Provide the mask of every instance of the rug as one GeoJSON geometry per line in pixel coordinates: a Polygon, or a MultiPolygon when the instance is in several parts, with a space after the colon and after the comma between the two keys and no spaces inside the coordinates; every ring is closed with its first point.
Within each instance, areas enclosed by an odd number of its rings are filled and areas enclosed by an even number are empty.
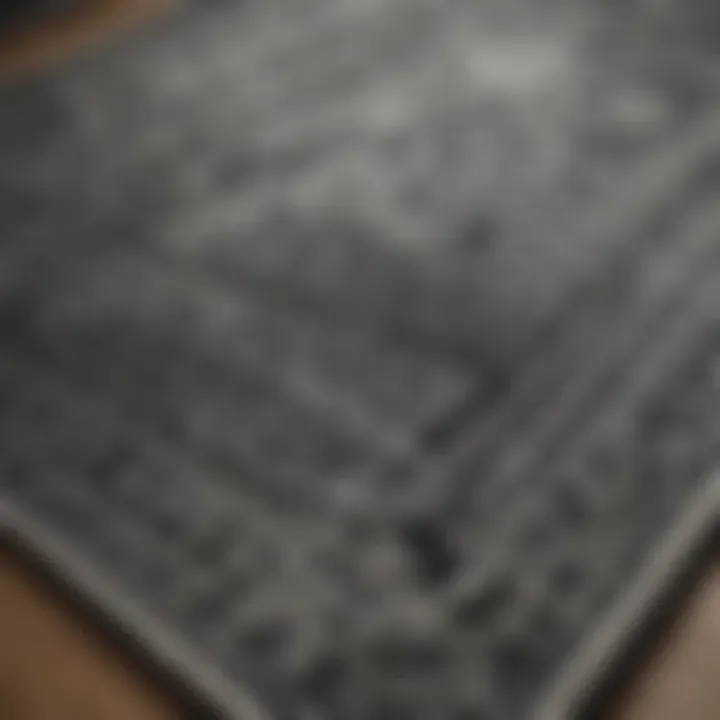
{"type": "Polygon", "coordinates": [[[0,101],[0,493],[5,531],[49,560],[62,577],[226,718],[455,720],[577,717],[598,681],[716,524],[720,340],[720,88],[711,7],[702,3],[436,2],[432,0],[230,0],[187,5],[126,41],[4,89],[0,101]]]}

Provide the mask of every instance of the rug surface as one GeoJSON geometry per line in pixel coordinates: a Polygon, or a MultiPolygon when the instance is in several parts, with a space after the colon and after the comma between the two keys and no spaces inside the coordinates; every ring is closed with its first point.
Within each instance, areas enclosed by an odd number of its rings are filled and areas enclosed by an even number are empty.
{"type": "Polygon", "coordinates": [[[63,576],[229,718],[466,720],[573,717],[583,693],[717,519],[720,443],[720,13],[708,3],[591,3],[515,0],[231,0],[188,5],[131,39],[0,91],[0,500],[4,529],[51,560],[63,576]]]}

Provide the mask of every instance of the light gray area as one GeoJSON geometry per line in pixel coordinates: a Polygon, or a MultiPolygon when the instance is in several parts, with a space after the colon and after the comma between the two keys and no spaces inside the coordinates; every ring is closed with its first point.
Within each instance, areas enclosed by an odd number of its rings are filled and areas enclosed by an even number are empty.
{"type": "MultiPolygon", "coordinates": [[[[711,38],[698,36],[700,4],[680,23],[674,6],[506,2],[268,0],[190,5],[133,39],[0,94],[0,496],[37,545],[59,536],[75,559],[142,612],[144,623],[124,620],[142,641],[148,623],[182,644],[209,699],[243,712],[229,686],[250,691],[274,718],[332,720],[531,718],[548,690],[696,501],[713,483],[706,471],[719,460],[718,311],[720,305],[720,107],[711,38]]],[[[76,581],[71,564],[59,557],[60,570],[76,581]]]]}

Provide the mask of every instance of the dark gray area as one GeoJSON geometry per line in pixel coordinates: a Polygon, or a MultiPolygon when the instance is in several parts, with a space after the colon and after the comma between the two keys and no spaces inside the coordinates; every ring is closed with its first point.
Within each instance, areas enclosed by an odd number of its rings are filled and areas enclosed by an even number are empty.
{"type": "MultiPolygon", "coordinates": [[[[139,36],[0,93],[0,491],[11,527],[30,517],[36,546],[55,538],[189,651],[194,662],[253,695],[276,718],[458,720],[532,718],[545,694],[699,497],[707,493],[720,449],[718,375],[720,287],[720,86],[709,12],[701,3],[614,3],[267,0],[189,4],[139,36]]],[[[205,684],[210,701],[233,705],[224,690],[205,684]]],[[[73,581],[72,562],[59,567],[73,581]]]]}
{"type": "Polygon", "coordinates": [[[47,18],[49,14],[67,11],[77,4],[77,0],[0,0],[0,29],[8,30],[15,29],[22,23],[33,21],[43,17],[47,18]]]}

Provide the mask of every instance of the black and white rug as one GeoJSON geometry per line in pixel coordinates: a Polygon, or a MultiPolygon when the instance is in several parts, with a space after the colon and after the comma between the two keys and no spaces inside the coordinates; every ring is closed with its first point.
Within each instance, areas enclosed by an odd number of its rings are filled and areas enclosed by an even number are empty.
{"type": "Polygon", "coordinates": [[[310,720],[575,718],[592,686],[716,524],[720,486],[714,471],[720,452],[720,47],[710,3],[412,0],[229,0],[191,4],[135,38],[0,92],[0,502],[4,530],[51,561],[62,576],[217,709],[222,717],[310,720]]]}

